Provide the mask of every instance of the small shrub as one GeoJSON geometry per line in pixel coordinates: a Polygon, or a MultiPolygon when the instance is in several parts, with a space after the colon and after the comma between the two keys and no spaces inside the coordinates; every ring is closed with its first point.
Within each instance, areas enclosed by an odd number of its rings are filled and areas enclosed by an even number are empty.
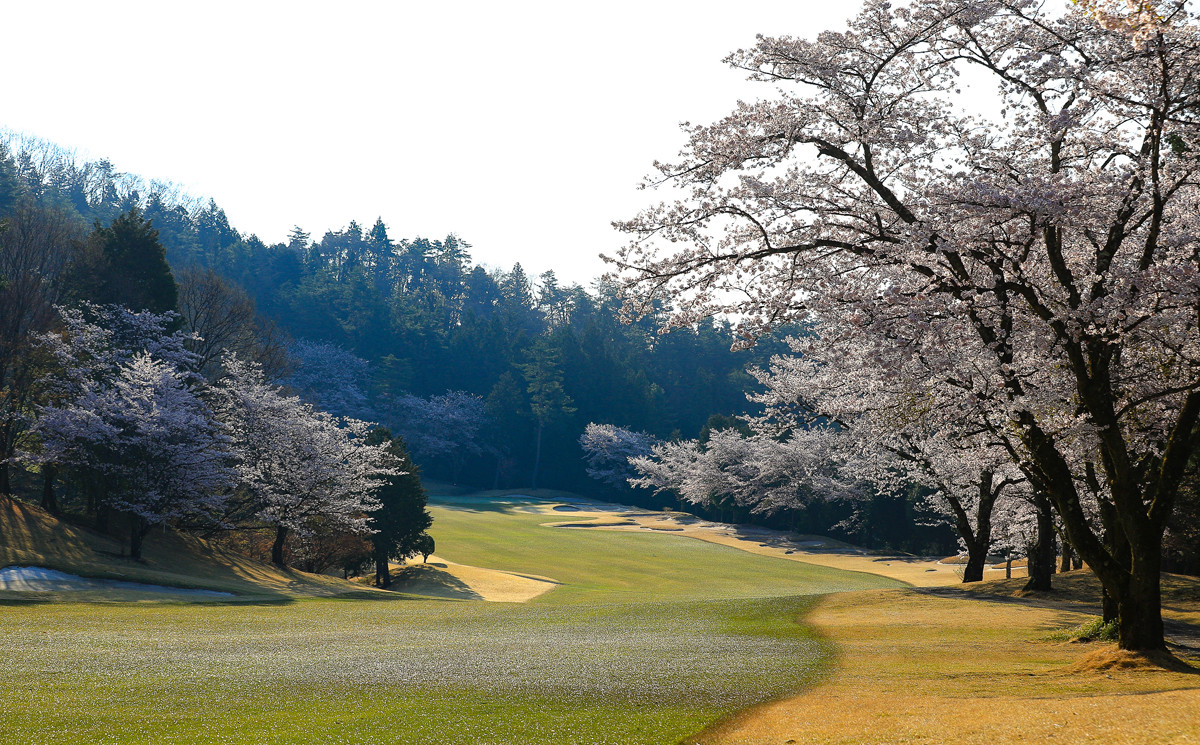
{"type": "Polygon", "coordinates": [[[1115,620],[1105,623],[1101,617],[1094,617],[1078,626],[1051,633],[1050,638],[1055,641],[1088,642],[1098,641],[1107,642],[1118,642],[1118,628],[1115,620]]]}

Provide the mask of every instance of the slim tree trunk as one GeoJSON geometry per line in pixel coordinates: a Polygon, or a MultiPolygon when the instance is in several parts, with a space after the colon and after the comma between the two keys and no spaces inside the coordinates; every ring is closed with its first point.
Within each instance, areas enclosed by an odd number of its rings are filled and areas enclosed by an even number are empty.
{"type": "Polygon", "coordinates": [[[131,516],[130,525],[130,557],[135,560],[141,560],[144,540],[149,531],[150,526],[143,518],[136,516],[131,516]]]}
{"type": "Polygon", "coordinates": [[[1114,597],[1108,592],[1107,588],[1102,588],[1102,623],[1109,623],[1115,621],[1118,616],[1118,606],[1114,597]]]}
{"type": "Polygon", "coordinates": [[[43,482],[41,500],[41,507],[52,515],[59,516],[60,510],[55,491],[55,485],[56,469],[54,465],[50,464],[45,464],[42,469],[43,482]]]}
{"type": "Polygon", "coordinates": [[[539,470],[543,430],[544,426],[543,422],[539,421],[536,441],[535,460],[532,477],[531,488],[536,490],[539,470]]]}
{"type": "Polygon", "coordinates": [[[7,495],[11,494],[10,475],[9,463],[5,460],[0,460],[0,495],[7,495]]]}
{"type": "Polygon", "coordinates": [[[389,560],[386,555],[376,554],[375,559],[376,573],[375,583],[377,587],[386,588],[390,587],[391,583],[390,568],[389,560]]]}
{"type": "Polygon", "coordinates": [[[1034,540],[1029,549],[1027,558],[1029,578],[1024,588],[1026,590],[1048,591],[1052,589],[1052,576],[1054,572],[1056,558],[1054,520],[1050,503],[1044,494],[1037,493],[1034,498],[1036,514],[1036,529],[1034,540]]]}
{"type": "Polygon", "coordinates": [[[1072,558],[1072,550],[1068,541],[1063,540],[1061,543],[1062,547],[1062,552],[1059,572],[1064,573],[1071,570],[1072,558]]]}
{"type": "Polygon", "coordinates": [[[96,505],[96,528],[99,533],[107,533],[109,525],[110,515],[111,511],[106,503],[101,502],[96,505]]]}
{"type": "Polygon", "coordinates": [[[285,566],[283,556],[284,544],[288,534],[288,528],[281,525],[277,527],[276,536],[273,543],[271,553],[271,560],[274,565],[282,568],[285,566]]]}

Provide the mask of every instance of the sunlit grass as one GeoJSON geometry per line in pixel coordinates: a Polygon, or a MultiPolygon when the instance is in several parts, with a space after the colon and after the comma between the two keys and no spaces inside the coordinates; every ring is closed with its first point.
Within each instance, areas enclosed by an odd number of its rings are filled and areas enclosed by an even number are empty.
{"type": "Polygon", "coordinates": [[[467,499],[457,498],[433,502],[434,534],[439,555],[460,563],[547,576],[564,584],[533,602],[551,604],[590,602],[625,602],[728,598],[770,597],[899,586],[898,582],[875,575],[852,572],[751,554],[737,549],[658,532],[621,532],[543,527],[544,522],[561,522],[561,518],[521,510],[521,501],[511,498],[480,503],[467,499]]]}
{"type": "Polygon", "coordinates": [[[111,604],[12,602],[0,608],[0,630],[7,652],[0,657],[0,742],[57,743],[227,742],[242,743],[608,743],[673,743],[733,711],[796,691],[825,674],[832,650],[798,622],[814,601],[810,593],[896,584],[874,576],[808,566],[669,535],[595,532],[541,527],[547,517],[483,504],[477,510],[435,508],[438,554],[459,562],[551,577],[563,584],[529,604],[393,599],[304,599],[268,604],[230,603],[111,604]]]}

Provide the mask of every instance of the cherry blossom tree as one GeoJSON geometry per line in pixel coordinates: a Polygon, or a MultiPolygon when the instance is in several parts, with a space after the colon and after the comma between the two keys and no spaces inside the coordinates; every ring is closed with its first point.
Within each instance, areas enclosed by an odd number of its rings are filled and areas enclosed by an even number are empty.
{"type": "Polygon", "coordinates": [[[255,516],[276,530],[271,560],[282,567],[284,560],[284,545],[290,533],[306,535],[319,525],[367,535],[372,531],[369,514],[381,506],[375,494],[385,478],[399,474],[395,459],[383,444],[369,445],[366,440],[372,425],[356,419],[338,419],[267,382],[258,366],[227,354],[221,361],[227,375],[214,387],[214,409],[233,437],[234,449],[239,458],[238,477],[240,486],[250,497],[255,516]]]}
{"type": "Polygon", "coordinates": [[[1094,571],[1116,608],[1122,649],[1164,648],[1159,576],[1161,542],[1200,416],[1200,188],[1195,175],[1200,142],[1200,24],[1179,5],[1146,37],[1106,27],[1088,12],[1022,0],[937,0],[906,8],[871,0],[844,33],[823,32],[813,42],[789,37],[766,38],[730,56],[729,63],[777,89],[773,97],[740,105],[712,126],[688,126],[688,142],[677,162],[659,165],[662,180],[684,191],[683,199],[650,208],[621,226],[635,238],[615,259],[633,312],[664,296],[676,301],[673,324],[688,324],[713,313],[734,313],[747,340],[779,322],[829,316],[837,332],[880,354],[885,367],[904,355],[923,356],[934,385],[957,389],[1036,491],[1052,502],[1073,547],[1094,571]],[[966,84],[982,88],[995,104],[991,110],[966,110],[966,84]]]}
{"type": "Polygon", "coordinates": [[[724,511],[731,507],[743,507],[754,513],[771,513],[781,509],[802,509],[816,499],[856,499],[859,495],[856,485],[844,482],[832,467],[829,444],[838,435],[830,429],[819,428],[812,430],[799,430],[783,440],[756,433],[748,437],[734,429],[715,430],[706,443],[695,440],[659,443],[652,446],[649,454],[631,458],[630,463],[640,475],[630,482],[633,486],[674,493],[683,501],[724,511]]]}
{"type": "Polygon", "coordinates": [[[632,458],[649,456],[657,440],[650,435],[609,424],[600,424],[592,422],[587,424],[579,441],[588,465],[586,471],[590,477],[617,489],[628,489],[630,480],[640,477],[630,462],[632,458]]]}
{"type": "Polygon", "coordinates": [[[489,421],[484,398],[465,391],[448,391],[444,394],[426,398],[405,394],[395,399],[390,406],[390,417],[395,423],[396,431],[411,451],[415,459],[428,466],[439,461],[447,464],[452,483],[457,483],[461,471],[468,458],[482,455],[490,449],[482,441],[482,434],[489,421]]]}
{"type": "Polygon", "coordinates": [[[76,309],[59,308],[62,331],[43,335],[39,343],[58,364],[58,373],[46,392],[49,403],[41,408],[35,431],[40,447],[23,455],[28,460],[75,468],[87,485],[102,526],[110,509],[130,516],[130,554],[140,558],[143,539],[151,526],[171,521],[203,519],[212,522],[232,484],[229,441],[195,390],[197,357],[186,348],[191,335],[168,331],[177,317],[172,313],[135,312],[121,306],[85,304],[76,309]]]}
{"type": "Polygon", "coordinates": [[[369,387],[370,367],[369,362],[335,345],[302,339],[296,341],[287,350],[293,361],[293,370],[286,382],[303,399],[337,416],[368,417],[373,415],[367,391],[369,387]]]}
{"type": "Polygon", "coordinates": [[[84,380],[78,394],[62,406],[44,406],[36,430],[43,444],[40,460],[75,467],[105,486],[103,498],[107,506],[130,517],[130,557],[140,559],[145,536],[154,525],[175,521],[202,519],[212,524],[234,483],[230,443],[210,411],[172,366],[141,351],[100,380],[84,380]]]}
{"type": "Polygon", "coordinates": [[[864,345],[839,331],[828,314],[811,327],[814,333],[805,338],[788,340],[796,354],[773,356],[769,370],[752,370],[764,390],[750,397],[765,408],[754,424],[758,430],[770,433],[787,433],[822,420],[837,424],[837,435],[830,443],[830,453],[847,481],[861,480],[888,491],[915,484],[925,487],[924,506],[955,527],[968,558],[963,582],[981,581],[992,542],[992,512],[1002,500],[1015,498],[1027,489],[1027,478],[1012,461],[1003,443],[992,434],[978,411],[957,388],[943,385],[923,362],[930,354],[885,357],[881,345],[864,345]]]}

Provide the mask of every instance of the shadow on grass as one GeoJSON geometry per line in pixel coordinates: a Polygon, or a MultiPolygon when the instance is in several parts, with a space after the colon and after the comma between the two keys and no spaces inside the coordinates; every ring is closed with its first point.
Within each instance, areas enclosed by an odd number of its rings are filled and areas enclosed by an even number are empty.
{"type": "Polygon", "coordinates": [[[406,593],[411,595],[453,600],[483,600],[482,596],[459,578],[443,570],[437,564],[419,564],[401,568],[393,574],[393,584],[391,590],[398,593],[406,593]]]}
{"type": "MultiPolygon", "coordinates": [[[[1086,569],[1053,575],[1053,590],[1047,591],[1024,591],[1025,578],[994,581],[954,587],[913,588],[914,592],[930,596],[1027,606],[1060,612],[1045,625],[1046,631],[1063,631],[1078,624],[1077,614],[1083,613],[1098,617],[1102,612],[1100,584],[1093,574],[1086,569]]],[[[1159,666],[1169,670],[1200,675],[1200,670],[1183,660],[1200,661],[1200,624],[1176,618],[1163,618],[1163,626],[1169,651],[1148,656],[1159,666]]],[[[1163,609],[1181,613],[1194,612],[1198,603],[1197,596],[1200,580],[1180,575],[1162,575],[1163,609]]]]}

